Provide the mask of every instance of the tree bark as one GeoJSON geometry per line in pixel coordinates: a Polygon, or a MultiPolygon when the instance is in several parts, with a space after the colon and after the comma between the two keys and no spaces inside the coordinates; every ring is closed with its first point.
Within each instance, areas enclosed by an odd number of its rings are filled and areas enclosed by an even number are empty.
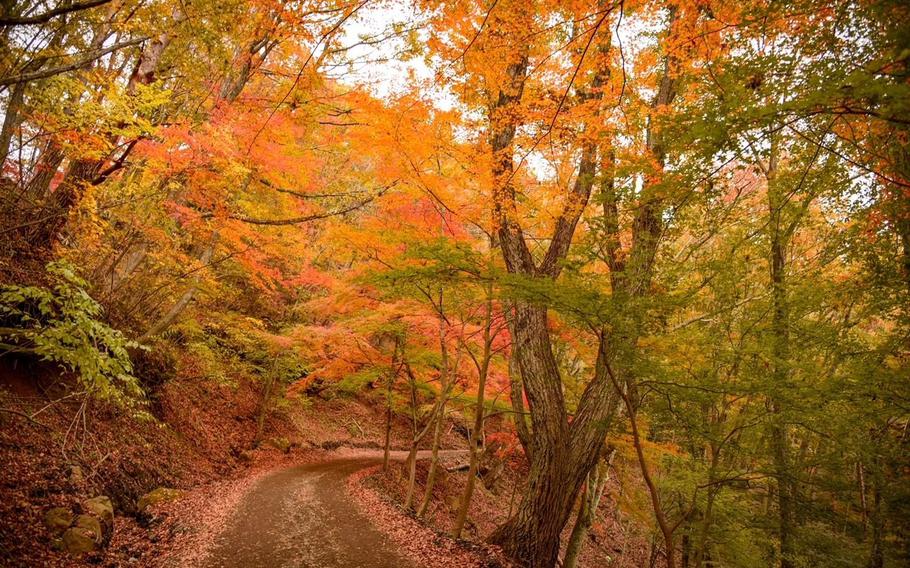
{"type": "MultiPolygon", "coordinates": [[[[137,340],[141,342],[164,332],[190,304],[198,289],[201,278],[201,274],[197,271],[189,287],[172,307],[156,321],[156,323],[137,340]]],[[[218,237],[216,232],[202,253],[199,260],[202,267],[206,266],[210,263],[218,237]]]]}
{"type": "MultiPolygon", "coordinates": [[[[440,397],[434,417],[435,421],[431,457],[424,495],[417,512],[418,517],[423,517],[428,509],[433,494],[439,462],[438,456],[441,443],[442,433],[445,421],[446,407],[451,390],[451,385],[454,385],[455,379],[450,376],[451,372],[448,351],[446,327],[446,322],[443,309],[443,294],[441,289],[440,292],[438,311],[439,336],[441,357],[440,388],[440,397]]],[[[457,370],[457,353],[455,366],[457,370]]]]}
{"type": "Polygon", "coordinates": [[[485,325],[483,333],[483,352],[480,360],[474,359],[478,372],[478,386],[475,407],[475,418],[469,445],[470,459],[468,474],[465,487],[454,522],[452,534],[457,539],[461,537],[467,518],[477,476],[482,448],[485,408],[484,409],[486,383],[492,352],[492,335],[491,331],[493,314],[493,306],[492,289],[488,286],[485,316],[485,325]]]}
{"type": "MultiPolygon", "coordinates": [[[[533,442],[524,402],[524,389],[521,377],[520,366],[518,359],[517,350],[513,344],[510,352],[508,369],[510,385],[510,400],[513,412],[513,420],[518,438],[526,457],[529,462],[533,453],[533,442]]],[[[510,336],[514,339],[515,335],[512,312],[512,306],[507,306],[506,311],[506,318],[510,336]]]]}
{"type": "Polygon", "coordinates": [[[608,473],[607,468],[612,458],[612,450],[607,459],[592,470],[586,478],[579,504],[579,509],[573,529],[568,540],[563,558],[562,568],[575,568],[580,554],[587,539],[590,528],[593,524],[599,504],[608,480],[608,473]]]}
{"type": "Polygon", "coordinates": [[[26,193],[33,202],[40,203],[46,198],[50,191],[50,185],[53,179],[56,175],[64,159],[63,147],[51,138],[46,145],[36,165],[31,177],[26,186],[26,193]]]}
{"type": "Polygon", "coordinates": [[[769,214],[769,266],[772,308],[771,318],[772,374],[775,385],[768,402],[772,417],[770,432],[770,441],[777,485],[779,556],[779,568],[793,568],[792,556],[793,509],[794,490],[790,463],[788,431],[781,417],[782,406],[780,392],[786,389],[789,382],[789,313],[785,278],[787,237],[784,226],[783,213],[786,197],[777,183],[778,155],[778,140],[772,134],[770,155],[765,173],[767,184],[767,195],[769,214]]]}

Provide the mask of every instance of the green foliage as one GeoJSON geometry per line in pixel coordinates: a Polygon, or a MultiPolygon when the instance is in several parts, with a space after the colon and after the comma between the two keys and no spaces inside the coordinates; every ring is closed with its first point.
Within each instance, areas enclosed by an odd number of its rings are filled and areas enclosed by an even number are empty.
{"type": "Polygon", "coordinates": [[[136,343],[126,339],[122,333],[102,321],[102,307],[86,291],[87,284],[67,262],[52,262],[45,267],[51,282],[50,287],[9,285],[0,288],[0,314],[8,327],[0,328],[0,346],[8,353],[28,353],[59,364],[75,374],[89,395],[101,399],[111,401],[121,406],[136,407],[143,399],[144,394],[135,375],[128,350],[140,346],[136,343]]]}
{"type": "Polygon", "coordinates": [[[203,321],[188,318],[173,329],[172,334],[184,344],[188,358],[182,372],[213,380],[222,384],[235,385],[239,376],[257,376],[267,381],[276,381],[282,385],[307,374],[308,368],[296,350],[284,347],[275,343],[283,337],[269,333],[264,322],[258,319],[233,312],[212,314],[203,321]]]}
{"type": "Polygon", "coordinates": [[[370,366],[363,369],[355,373],[350,374],[333,386],[337,393],[345,395],[352,395],[362,391],[366,385],[377,381],[383,378],[383,374],[382,369],[370,366]]]}

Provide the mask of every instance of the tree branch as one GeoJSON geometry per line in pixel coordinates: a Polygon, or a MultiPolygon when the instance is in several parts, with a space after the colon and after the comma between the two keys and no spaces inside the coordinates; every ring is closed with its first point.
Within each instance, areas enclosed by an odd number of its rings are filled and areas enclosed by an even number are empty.
{"type": "Polygon", "coordinates": [[[54,17],[103,5],[108,3],[112,0],[86,0],[86,1],[73,4],[67,3],[37,15],[16,17],[17,16],[0,16],[0,26],[9,26],[28,25],[45,23],[49,21],[54,17]]]}
{"type": "Polygon", "coordinates": [[[139,44],[147,40],[149,37],[143,37],[116,43],[106,48],[97,51],[93,54],[66,65],[59,66],[13,76],[0,79],[0,87],[25,82],[46,78],[67,72],[82,68],[103,56],[123,48],[139,44]]]}
{"type": "MultiPolygon", "coordinates": [[[[354,211],[363,207],[370,203],[383,194],[398,182],[395,182],[383,188],[378,193],[358,202],[352,204],[341,209],[303,216],[283,219],[265,219],[250,217],[238,214],[228,214],[227,218],[250,224],[270,226],[279,226],[300,224],[342,215],[354,211]]],[[[202,215],[203,219],[216,217],[216,213],[210,212],[202,215]]]]}

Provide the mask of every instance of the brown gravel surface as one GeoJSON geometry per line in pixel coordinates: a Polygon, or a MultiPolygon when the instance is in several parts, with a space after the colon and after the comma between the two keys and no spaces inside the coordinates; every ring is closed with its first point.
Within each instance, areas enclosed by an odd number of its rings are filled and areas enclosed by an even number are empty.
{"type": "MultiPolygon", "coordinates": [[[[171,552],[158,560],[160,566],[198,566],[210,568],[305,567],[335,568],[356,567],[373,568],[418,567],[409,555],[400,553],[398,543],[375,525],[385,517],[371,514],[356,503],[346,488],[350,477],[358,472],[379,465],[382,460],[382,451],[344,449],[326,454],[310,456],[308,463],[255,472],[245,478],[215,484],[186,497],[178,508],[167,512],[167,516],[179,520],[166,530],[176,536],[171,552]]],[[[393,452],[393,459],[404,460],[406,452],[393,452]]],[[[421,452],[421,459],[429,452],[421,452]]]]}

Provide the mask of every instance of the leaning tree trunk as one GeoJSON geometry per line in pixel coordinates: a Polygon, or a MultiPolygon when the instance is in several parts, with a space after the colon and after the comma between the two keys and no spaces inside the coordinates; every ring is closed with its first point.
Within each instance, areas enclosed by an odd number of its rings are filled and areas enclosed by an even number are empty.
{"type": "MultiPolygon", "coordinates": [[[[198,290],[201,279],[201,275],[198,271],[193,278],[189,287],[181,296],[176,303],[155,322],[138,340],[142,342],[162,333],[170,327],[189,305],[198,290]]],[[[213,234],[209,243],[203,251],[200,257],[201,268],[204,268],[210,264],[218,236],[217,232],[213,234]]]]}
{"type": "Polygon", "coordinates": [[[492,288],[488,287],[485,314],[485,324],[483,334],[483,352],[480,360],[474,359],[478,374],[478,381],[477,396],[475,404],[475,418],[470,441],[470,461],[468,475],[465,488],[459,506],[453,528],[452,534],[456,539],[460,537],[467,519],[479,467],[485,415],[485,391],[492,351],[492,332],[493,305],[492,288]]]}
{"type": "Polygon", "coordinates": [[[418,442],[415,438],[412,442],[406,461],[406,466],[408,470],[408,481],[406,495],[404,503],[404,507],[407,511],[413,509],[413,500],[416,482],[416,462],[418,447],[418,442]]]}
{"type": "Polygon", "coordinates": [[[562,568],[575,568],[581,551],[583,548],[596,515],[597,510],[608,480],[607,466],[612,459],[612,451],[604,464],[597,466],[590,472],[584,484],[576,520],[569,538],[563,558],[562,568]]]}
{"type": "MultiPolygon", "coordinates": [[[[423,517],[428,509],[432,497],[439,465],[439,452],[445,415],[446,399],[440,401],[440,408],[434,420],[434,429],[430,463],[423,498],[417,510],[417,517],[423,517]]],[[[447,396],[446,393],[440,396],[447,396]]]]}
{"type": "MultiPolygon", "coordinates": [[[[426,512],[431,501],[438,468],[438,458],[445,418],[446,407],[451,388],[449,384],[454,384],[454,380],[450,376],[450,363],[448,353],[446,326],[443,303],[443,292],[441,288],[439,297],[438,312],[438,325],[441,360],[440,383],[440,392],[434,417],[435,422],[434,427],[431,458],[424,495],[417,512],[418,517],[422,517],[426,512]]],[[[456,353],[455,374],[457,374],[457,363],[458,356],[456,353]]]]}

